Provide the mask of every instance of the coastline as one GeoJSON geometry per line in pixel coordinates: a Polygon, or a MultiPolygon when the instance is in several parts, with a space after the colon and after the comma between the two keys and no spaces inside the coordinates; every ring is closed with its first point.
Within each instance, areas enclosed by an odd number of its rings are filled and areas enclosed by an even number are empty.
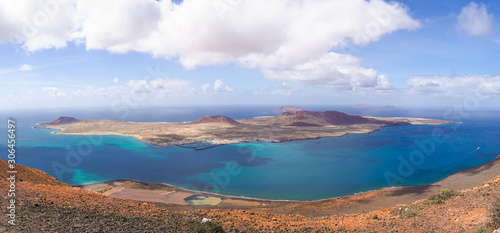
{"type": "MultiPolygon", "coordinates": [[[[24,182],[19,183],[19,191],[23,198],[22,219],[37,229],[50,229],[67,232],[79,225],[78,231],[85,231],[89,226],[95,227],[96,223],[109,226],[109,230],[123,229],[118,227],[138,226],[133,230],[128,227],[126,231],[144,231],[145,226],[151,226],[151,232],[161,228],[158,227],[176,225],[167,232],[179,231],[185,227],[186,231],[193,231],[190,224],[200,221],[204,218],[219,222],[226,231],[231,232],[264,231],[289,232],[293,231],[302,232],[356,232],[360,231],[409,232],[424,230],[431,230],[439,232],[472,232],[483,228],[491,219],[492,210],[500,194],[500,175],[480,185],[463,190],[459,190],[457,194],[437,205],[426,201],[417,201],[410,204],[394,205],[388,208],[371,211],[364,210],[355,214],[342,214],[335,210],[335,202],[293,203],[262,205],[251,205],[241,202],[226,202],[216,206],[182,206],[159,203],[111,198],[91,191],[73,187],[60,183],[54,178],[39,170],[19,165],[19,169],[24,169],[24,182]],[[57,183],[47,185],[49,179],[57,183]],[[87,219],[84,225],[79,221],[87,219]],[[117,225],[112,225],[116,222],[121,222],[117,225]],[[63,229],[59,226],[69,226],[63,229]],[[152,221],[158,222],[148,225],[152,221]]],[[[497,163],[481,168],[477,167],[468,171],[469,174],[490,170],[497,163]]],[[[8,169],[6,160],[0,160],[4,170],[8,169]]],[[[9,187],[9,182],[5,181],[0,184],[5,188],[9,187]]],[[[19,232],[29,227],[15,230],[19,232]]],[[[168,190],[155,193],[168,193],[168,190]]],[[[364,204],[370,203],[365,200],[364,204]]],[[[4,178],[8,177],[6,172],[4,178]]]]}
{"type": "Polygon", "coordinates": [[[267,142],[276,143],[296,140],[313,139],[328,137],[339,137],[348,134],[368,134],[385,127],[404,125],[420,125],[424,124],[437,125],[455,123],[450,121],[420,118],[384,117],[364,117],[329,111],[323,112],[301,111],[303,112],[284,113],[276,117],[255,118],[235,120],[222,116],[205,116],[195,121],[187,123],[141,122],[135,122],[111,120],[80,120],[70,117],[62,117],[43,126],[37,126],[33,128],[60,129],[54,134],[83,135],[109,135],[134,137],[139,140],[159,146],[182,145],[200,143],[209,143],[213,145],[235,144],[249,142],[267,142]]]}
{"type": "Polygon", "coordinates": [[[351,134],[369,134],[377,131],[385,127],[397,127],[395,126],[381,126],[377,128],[373,129],[369,129],[347,132],[340,132],[333,135],[326,136],[306,137],[301,137],[289,139],[281,139],[259,138],[218,138],[212,139],[212,138],[193,140],[188,140],[165,142],[158,143],[147,140],[143,137],[139,135],[129,134],[125,134],[110,132],[102,132],[98,133],[88,132],[80,132],[76,133],[70,132],[66,132],[62,129],[56,127],[36,126],[32,128],[58,130],[51,132],[52,134],[61,135],[102,136],[113,136],[130,137],[145,143],[148,143],[158,147],[175,146],[179,146],[192,144],[199,143],[209,143],[215,146],[224,145],[245,143],[256,142],[279,143],[302,140],[314,140],[322,138],[330,138],[342,137],[351,134]]]}
{"type": "MultiPolygon", "coordinates": [[[[338,214],[344,214],[359,213],[367,211],[373,211],[392,207],[397,205],[408,204],[427,198],[431,195],[437,193],[440,189],[468,190],[483,183],[500,176],[500,155],[491,161],[481,165],[451,175],[437,182],[431,184],[416,186],[394,187],[389,187],[350,195],[346,196],[314,200],[299,201],[295,200],[274,200],[231,195],[219,194],[205,192],[187,189],[168,184],[144,182],[133,180],[123,179],[93,184],[88,185],[74,186],[86,189],[92,189],[88,187],[116,181],[128,181],[151,185],[157,185],[161,187],[168,187],[175,190],[180,193],[189,194],[189,196],[198,195],[203,195],[209,197],[221,198],[223,200],[243,201],[243,205],[233,205],[238,207],[245,206],[252,206],[266,212],[277,212],[272,206],[280,205],[279,212],[285,213],[297,211],[297,206],[304,208],[311,206],[315,206],[315,216],[334,212],[338,214]],[[318,203],[322,204],[318,209],[318,203]]],[[[214,205],[215,208],[229,207],[232,205],[214,205]]],[[[165,204],[177,204],[175,203],[162,202],[165,204]]],[[[125,194],[122,198],[127,199],[125,194]]],[[[301,213],[307,215],[309,213],[301,213]]]]}
{"type": "MultiPolygon", "coordinates": [[[[269,143],[280,143],[293,141],[310,140],[314,140],[324,138],[337,138],[346,136],[352,134],[370,134],[378,131],[383,128],[390,127],[406,126],[404,125],[385,125],[371,129],[362,129],[354,131],[344,132],[336,132],[335,134],[326,136],[307,137],[300,137],[289,139],[280,139],[258,138],[238,138],[234,139],[224,138],[217,138],[213,139],[211,138],[195,140],[191,140],[175,141],[164,143],[156,143],[149,140],[145,140],[143,136],[132,134],[124,134],[112,132],[104,132],[99,133],[87,132],[80,132],[76,133],[72,132],[65,132],[64,129],[53,127],[41,126],[43,127],[37,126],[32,128],[45,129],[57,130],[50,133],[58,135],[70,135],[93,136],[111,136],[128,137],[133,138],[139,141],[160,147],[173,146],[180,146],[198,143],[209,143],[213,146],[237,144],[244,143],[258,142],[269,143]]],[[[436,125],[434,124],[407,124],[410,125],[436,125]]],[[[444,123],[439,125],[455,124],[455,121],[450,123],[444,123]]]]}

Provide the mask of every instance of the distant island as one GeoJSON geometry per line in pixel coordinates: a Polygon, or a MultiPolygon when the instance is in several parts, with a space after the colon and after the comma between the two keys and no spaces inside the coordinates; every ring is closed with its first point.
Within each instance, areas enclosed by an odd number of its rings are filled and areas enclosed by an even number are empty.
{"type": "Polygon", "coordinates": [[[199,143],[208,143],[212,145],[231,144],[256,141],[263,142],[278,142],[307,139],[315,139],[323,137],[337,137],[354,133],[370,133],[383,127],[414,124],[447,124],[455,122],[440,120],[419,118],[395,117],[375,117],[352,115],[336,111],[304,111],[297,107],[287,106],[279,109],[284,112],[274,117],[257,118],[236,120],[225,116],[212,115],[204,116],[195,121],[184,123],[142,122],[131,122],[115,120],[81,120],[71,117],[61,117],[36,128],[60,129],[56,134],[99,135],[114,135],[135,137],[139,140],[159,146],[180,145],[199,143]]]}
{"type": "Polygon", "coordinates": [[[282,113],[286,112],[301,111],[305,111],[302,108],[294,106],[283,106],[278,109],[279,110],[270,111],[268,112],[275,113],[282,113]]]}

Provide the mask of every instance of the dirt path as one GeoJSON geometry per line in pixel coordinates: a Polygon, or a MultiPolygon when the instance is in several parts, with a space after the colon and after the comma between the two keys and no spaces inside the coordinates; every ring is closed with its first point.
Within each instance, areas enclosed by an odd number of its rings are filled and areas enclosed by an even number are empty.
{"type": "Polygon", "coordinates": [[[154,190],[140,189],[124,187],[115,187],[110,190],[103,193],[105,195],[109,197],[124,199],[135,200],[149,202],[156,202],[173,204],[180,205],[188,205],[188,203],[184,201],[185,198],[194,195],[191,193],[183,192],[179,192],[159,190],[154,190]]]}

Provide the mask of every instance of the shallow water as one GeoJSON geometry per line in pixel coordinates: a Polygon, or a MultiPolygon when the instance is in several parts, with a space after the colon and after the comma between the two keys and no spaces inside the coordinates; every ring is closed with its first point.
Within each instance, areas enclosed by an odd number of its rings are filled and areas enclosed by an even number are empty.
{"type": "MultiPolygon", "coordinates": [[[[30,128],[37,123],[52,120],[64,115],[85,119],[123,119],[116,115],[99,110],[83,112],[65,110],[32,113],[28,111],[2,114],[14,117],[18,126],[17,163],[40,169],[71,185],[85,184],[123,178],[172,184],[185,188],[231,195],[280,200],[313,200],[346,195],[392,186],[429,184],[435,182],[457,172],[489,162],[500,153],[500,127],[495,118],[498,114],[476,112],[460,124],[435,126],[427,125],[386,127],[370,134],[354,134],[336,138],[326,138],[278,143],[247,143],[219,146],[200,151],[174,146],[162,148],[127,137],[107,136],[53,135],[51,130],[30,128]],[[433,140],[432,133],[441,132],[447,137],[443,140],[433,140]],[[416,142],[431,142],[435,147],[421,147],[416,142]],[[412,166],[400,169],[406,162],[412,166]]],[[[124,120],[139,121],[187,121],[194,120],[205,114],[225,115],[238,119],[268,115],[265,111],[268,107],[192,109],[145,109],[131,114],[124,120]]],[[[440,111],[430,112],[391,110],[394,116],[440,117],[440,111]]],[[[391,112],[361,112],[357,109],[345,109],[344,111],[365,115],[391,115],[391,112]]],[[[6,144],[0,144],[0,151],[7,150],[6,144]]],[[[0,140],[5,141],[5,135],[1,134],[0,140]]],[[[0,130],[6,130],[2,124],[0,130]]]]}

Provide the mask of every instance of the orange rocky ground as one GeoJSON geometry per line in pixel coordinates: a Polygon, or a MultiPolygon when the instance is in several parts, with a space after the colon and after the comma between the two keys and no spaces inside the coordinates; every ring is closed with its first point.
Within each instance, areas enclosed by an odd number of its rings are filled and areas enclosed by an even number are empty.
{"type": "MultiPolygon", "coordinates": [[[[346,232],[472,232],[484,229],[491,233],[494,227],[491,216],[499,216],[500,207],[494,208],[493,202],[500,197],[500,176],[481,185],[462,190],[441,204],[432,204],[427,201],[419,201],[410,205],[402,205],[380,210],[359,214],[337,215],[333,209],[331,214],[314,218],[291,214],[266,213],[249,209],[204,209],[194,208],[177,211],[161,209],[152,204],[134,201],[110,198],[95,192],[74,187],[53,181],[53,178],[38,170],[17,165],[17,170],[25,172],[29,177],[24,177],[22,182],[17,182],[16,194],[18,203],[17,210],[17,226],[9,226],[5,217],[0,226],[0,232],[41,232],[45,231],[68,232],[189,232],[200,228],[192,228],[204,217],[218,221],[226,232],[335,232],[339,231],[346,232]]],[[[1,160],[0,183],[2,206],[6,206],[8,185],[5,161],[1,160]]],[[[6,208],[2,208],[2,216],[5,216],[6,208]]],[[[319,201],[317,205],[325,204],[319,201]]]]}

